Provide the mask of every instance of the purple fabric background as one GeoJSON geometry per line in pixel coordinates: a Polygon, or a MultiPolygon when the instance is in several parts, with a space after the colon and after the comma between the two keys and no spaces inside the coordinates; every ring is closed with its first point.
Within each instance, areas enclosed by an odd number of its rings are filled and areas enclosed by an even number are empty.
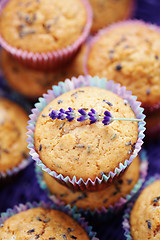
{"type": "MultiPolygon", "coordinates": [[[[47,197],[44,192],[40,189],[35,176],[34,167],[33,162],[31,165],[9,182],[0,184],[0,212],[6,211],[7,208],[11,208],[15,205],[20,203],[24,203],[28,201],[32,202],[33,201],[41,201],[39,200],[49,201],[47,197]]],[[[94,230],[98,232],[98,237],[102,240],[123,240],[124,238],[123,234],[123,230],[121,226],[122,221],[123,211],[117,215],[112,220],[103,222],[103,223],[96,219],[91,219],[90,221],[94,226],[94,230]]],[[[135,18],[142,19],[148,22],[155,23],[160,25],[160,0],[137,0],[137,8],[135,18]]],[[[156,173],[160,173],[160,153],[159,149],[160,145],[160,140],[152,140],[151,138],[150,143],[146,143],[144,146],[148,153],[149,161],[149,168],[148,177],[156,173]]],[[[0,78],[0,88],[2,81],[0,78]]]]}

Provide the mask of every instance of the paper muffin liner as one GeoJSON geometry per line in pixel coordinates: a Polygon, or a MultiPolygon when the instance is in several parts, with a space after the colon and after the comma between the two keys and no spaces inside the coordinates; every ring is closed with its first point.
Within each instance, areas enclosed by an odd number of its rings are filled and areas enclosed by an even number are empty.
{"type": "MultiPolygon", "coordinates": [[[[113,29],[115,29],[120,26],[125,26],[130,24],[139,25],[143,25],[148,27],[159,32],[160,34],[160,27],[156,25],[151,23],[147,23],[142,20],[136,20],[132,19],[134,20],[127,20],[121,21],[117,23],[113,23],[113,24],[100,30],[99,31],[95,36],[93,36],[89,43],[88,42],[86,53],[84,58],[84,62],[83,67],[84,65],[84,71],[85,75],[87,75],[89,74],[87,66],[87,61],[91,50],[93,46],[101,37],[102,36],[108,32],[113,29]]],[[[145,112],[144,112],[146,115],[149,114],[154,111],[160,108],[160,102],[158,103],[152,105],[152,106],[147,104],[143,104],[142,102],[142,105],[145,110],[145,112]]]]}
{"type": "Polygon", "coordinates": [[[90,190],[94,191],[101,188],[106,186],[106,184],[111,183],[114,177],[118,177],[119,174],[126,169],[137,155],[141,148],[143,142],[145,127],[144,128],[145,123],[144,121],[138,122],[138,138],[133,152],[129,159],[126,159],[123,164],[121,163],[116,167],[114,171],[110,171],[108,176],[104,174],[100,177],[102,178],[96,177],[93,182],[89,177],[86,181],[81,178],[77,179],[75,175],[72,179],[69,176],[65,177],[61,174],[59,174],[54,171],[52,171],[44,165],[35,149],[34,142],[34,134],[36,122],[38,118],[40,113],[51,101],[65,92],[81,87],[86,86],[93,86],[109,90],[126,100],[127,100],[135,114],[138,119],[144,120],[145,116],[143,113],[143,108],[140,107],[141,103],[135,100],[138,98],[136,96],[132,96],[130,91],[126,91],[126,87],[121,87],[120,84],[115,84],[112,80],[108,81],[104,78],[100,79],[99,77],[84,76],[80,76],[77,78],[73,77],[71,80],[67,79],[63,82],[59,82],[58,86],[53,84],[52,90],[48,90],[48,94],[44,94],[43,98],[39,98],[39,102],[35,104],[35,108],[32,110],[32,114],[30,115],[30,119],[28,123],[28,131],[27,133],[28,137],[27,142],[29,143],[28,147],[30,150],[30,154],[32,157],[32,159],[36,161],[37,165],[56,179],[61,182],[65,185],[76,190],[90,190]]]}
{"type": "MultiPolygon", "coordinates": [[[[124,230],[124,235],[126,240],[133,240],[132,235],[131,237],[130,221],[130,214],[134,205],[134,204],[136,201],[138,197],[137,194],[136,196],[133,200],[133,201],[128,204],[124,214],[123,219],[122,225],[124,230]]],[[[144,189],[155,181],[159,179],[160,179],[160,175],[159,174],[155,174],[155,175],[151,177],[146,181],[141,190],[141,191],[144,190],[144,189]]]]}
{"type": "Polygon", "coordinates": [[[76,212],[74,209],[70,208],[70,206],[59,205],[57,204],[46,203],[42,201],[43,202],[36,203],[38,202],[34,202],[32,203],[28,202],[25,204],[14,205],[13,209],[7,209],[7,211],[3,213],[1,213],[0,218],[0,227],[2,227],[4,222],[9,218],[14,215],[27,210],[29,209],[41,207],[47,209],[54,209],[63,212],[71,217],[77,222],[78,222],[81,227],[85,230],[91,240],[100,240],[94,236],[96,236],[96,233],[92,231],[92,227],[88,225],[88,223],[85,219],[81,217],[81,214],[76,212]]]}
{"type": "MultiPolygon", "coordinates": [[[[5,41],[1,34],[0,35],[0,43],[3,48],[14,57],[21,62],[27,65],[36,69],[45,70],[52,69],[56,69],[58,66],[63,64],[70,60],[75,54],[83,43],[84,43],[88,36],[90,32],[90,30],[92,23],[92,10],[88,0],[81,0],[84,5],[86,9],[87,15],[87,21],[82,33],[78,38],[76,41],[75,41],[70,45],[64,48],[54,51],[43,53],[45,52],[39,53],[35,53],[30,51],[19,49],[15,47],[12,46],[5,41]]],[[[0,2],[0,16],[5,6],[10,0],[3,0],[1,1],[0,2]]]]}
{"type": "MultiPolygon", "coordinates": [[[[0,88],[0,97],[3,97],[8,99],[16,103],[26,110],[26,112],[30,113],[31,106],[22,98],[16,94],[12,92],[9,90],[4,89],[0,88]]],[[[11,169],[9,169],[6,171],[0,171],[0,181],[5,180],[9,177],[18,173],[25,168],[32,162],[32,158],[28,155],[28,157],[23,159],[18,165],[11,169]]]]}
{"type": "MultiPolygon", "coordinates": [[[[139,190],[144,182],[147,174],[148,166],[148,161],[146,151],[142,150],[139,155],[140,157],[140,167],[139,171],[140,173],[139,178],[137,182],[129,194],[128,193],[125,197],[121,197],[119,201],[114,204],[113,206],[111,205],[107,208],[103,207],[100,209],[96,208],[93,210],[92,210],[89,208],[86,210],[77,207],[76,204],[72,206],[68,203],[67,205],[69,205],[84,215],[89,216],[94,216],[95,214],[100,216],[109,213],[116,213],[122,209],[126,203],[130,201],[133,197],[139,190]]],[[[51,200],[56,204],[61,204],[65,205],[66,203],[63,201],[59,199],[54,195],[51,193],[43,177],[43,172],[40,167],[36,166],[35,165],[35,169],[37,180],[40,186],[40,188],[44,190],[50,199],[51,200]]]]}

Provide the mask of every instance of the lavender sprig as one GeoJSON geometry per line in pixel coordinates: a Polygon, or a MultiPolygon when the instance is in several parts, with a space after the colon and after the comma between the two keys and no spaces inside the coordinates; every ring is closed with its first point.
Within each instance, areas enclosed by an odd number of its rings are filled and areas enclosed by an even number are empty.
{"type": "Polygon", "coordinates": [[[69,107],[67,111],[63,110],[65,109],[56,110],[52,110],[49,114],[50,118],[53,120],[57,119],[61,120],[65,120],[65,119],[69,121],[70,122],[74,120],[75,119],[80,122],[87,121],[85,120],[90,120],[90,124],[92,124],[100,120],[101,120],[104,125],[108,125],[114,121],[116,120],[121,121],[131,121],[135,122],[144,121],[141,119],[134,119],[118,118],[114,118],[109,111],[105,111],[103,115],[98,114],[94,109],[90,109],[90,112],[87,113],[83,108],[78,110],[79,115],[78,113],[77,115],[73,109],[69,107]]]}

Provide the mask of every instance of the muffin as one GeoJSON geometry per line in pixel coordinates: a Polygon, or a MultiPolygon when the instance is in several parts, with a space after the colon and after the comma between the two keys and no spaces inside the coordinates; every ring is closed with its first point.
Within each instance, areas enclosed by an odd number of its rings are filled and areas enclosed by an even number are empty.
{"type": "Polygon", "coordinates": [[[70,239],[70,240],[74,239],[81,240],[81,239],[88,240],[90,239],[88,235],[82,227],[73,219],[71,217],[60,211],[52,209],[47,209],[40,207],[36,208],[33,208],[16,214],[12,216],[5,221],[0,229],[0,240],[11,239],[37,239],[42,240],[46,239],[53,240],[53,239],[58,240],[70,239]]]}
{"type": "Polygon", "coordinates": [[[145,165],[140,164],[140,160],[139,157],[136,157],[131,164],[124,173],[119,179],[115,179],[112,184],[104,189],[97,192],[73,192],[68,188],[59,183],[52,177],[48,173],[40,171],[41,170],[37,167],[36,171],[39,183],[42,188],[48,191],[49,189],[49,196],[52,200],[56,202],[60,200],[67,205],[69,203],[72,207],[76,205],[78,209],[83,209],[84,211],[89,210],[93,211],[98,210],[100,211],[105,208],[107,213],[107,210],[114,206],[118,205],[118,207],[125,204],[137,191],[140,187],[143,181],[146,174],[146,167],[147,163],[145,158],[145,165]],[[144,173],[142,177],[142,168],[144,173]]]}
{"type": "Polygon", "coordinates": [[[54,0],[50,1],[51,0],[34,1],[22,0],[20,3],[19,0],[12,0],[4,4],[2,0],[2,7],[0,19],[0,29],[2,47],[4,48],[17,58],[32,66],[37,67],[36,63],[40,63],[39,68],[49,65],[51,63],[56,64],[61,63],[71,57],[78,49],[88,36],[91,24],[91,12],[89,4],[86,0],[67,0],[69,1],[62,0],[58,1],[54,0]]]}
{"type": "Polygon", "coordinates": [[[132,91],[133,95],[137,96],[139,101],[141,101],[146,110],[148,109],[151,111],[155,106],[159,105],[160,99],[160,59],[160,34],[159,30],[156,26],[149,24],[145,24],[140,21],[133,21],[135,20],[116,24],[111,27],[104,30],[93,39],[89,49],[86,61],[86,72],[92,76],[97,75],[101,77],[105,77],[112,79],[116,82],[126,86],[127,89],[132,91]]]}
{"type": "Polygon", "coordinates": [[[37,121],[35,131],[35,148],[42,161],[51,171],[55,171],[59,174],[73,178],[75,175],[78,179],[83,178],[85,181],[89,178],[93,180],[97,177],[96,176],[100,177],[102,173],[108,174],[109,172],[114,170],[120,163],[124,163],[125,160],[129,158],[132,153],[133,147],[137,141],[138,135],[138,124],[135,122],[130,122],[116,121],[106,127],[100,122],[90,125],[89,121],[83,122],[78,122],[75,120],[71,122],[63,120],[52,120],[49,115],[51,110],[68,109],[69,106],[77,112],[79,108],[84,108],[88,110],[94,108],[99,113],[109,110],[113,116],[118,117],[131,118],[135,119],[136,117],[129,105],[130,104],[124,105],[124,100],[112,92],[102,89],[94,87],[87,87],[85,88],[79,88],[66,93],[55,99],[48,105],[44,109],[41,113],[37,121]],[[110,102],[112,106],[108,105],[104,100],[110,102]],[[131,146],[126,144],[131,140],[131,146]],[[113,140],[112,137],[115,134],[116,136],[113,140]],[[63,127],[61,125],[65,123],[63,127]]]}
{"type": "Polygon", "coordinates": [[[53,84],[57,84],[59,80],[60,81],[64,80],[66,76],[66,70],[63,68],[50,72],[52,71],[43,71],[35,70],[26,66],[15,59],[9,54],[4,50],[2,50],[1,59],[1,65],[3,74],[5,78],[11,87],[23,95],[29,98],[36,98],[40,96],[48,90],[53,84]]]}
{"type": "Polygon", "coordinates": [[[48,71],[42,71],[33,69],[26,66],[18,61],[12,56],[4,50],[2,50],[1,57],[1,66],[3,74],[5,78],[11,87],[23,95],[29,98],[36,98],[40,96],[44,93],[50,88],[51,88],[53,84],[57,84],[60,81],[64,81],[66,78],[74,76],[84,75],[83,63],[86,47],[84,44],[78,53],[73,60],[66,65],[56,70],[48,71]]]}
{"type": "Polygon", "coordinates": [[[78,190],[90,189],[94,190],[103,187],[112,182],[113,178],[118,176],[133,160],[137,155],[141,148],[143,141],[145,126],[143,111],[140,106],[135,97],[131,96],[131,93],[126,91],[124,87],[117,85],[112,81],[106,81],[106,79],[93,78],[89,76],[80,76],[77,78],[67,79],[52,88],[44,98],[40,98],[32,112],[29,123],[28,130],[28,142],[31,156],[42,169],[54,177],[68,186],[78,190]],[[122,119],[117,120],[118,116],[122,119]]]}
{"type": "Polygon", "coordinates": [[[89,0],[90,3],[93,11],[93,22],[91,30],[93,33],[98,31],[100,29],[115,22],[126,19],[132,14],[133,8],[133,0],[120,0],[116,1],[110,0],[89,0]]]}
{"type": "Polygon", "coordinates": [[[27,139],[26,134],[26,128],[28,119],[28,115],[27,114],[21,107],[7,99],[3,98],[0,98],[0,140],[1,144],[0,159],[0,173],[4,172],[4,173],[18,166],[23,160],[27,158],[28,154],[26,139],[27,139]]]}
{"type": "Polygon", "coordinates": [[[160,239],[159,223],[160,223],[159,205],[160,195],[160,180],[156,180],[156,181],[148,186],[143,190],[138,198],[135,203],[131,212],[130,217],[131,233],[133,240],[146,239],[153,239],[157,240],[160,239]]]}

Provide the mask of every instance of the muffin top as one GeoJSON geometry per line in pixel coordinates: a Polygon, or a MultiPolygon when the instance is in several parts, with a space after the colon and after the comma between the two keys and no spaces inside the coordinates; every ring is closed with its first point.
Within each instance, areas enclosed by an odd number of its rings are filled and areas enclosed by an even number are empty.
{"type": "Polygon", "coordinates": [[[93,44],[91,48],[88,56],[87,63],[88,73],[93,76],[97,75],[100,77],[106,77],[115,81],[127,87],[127,89],[132,91],[132,93],[138,97],[138,100],[142,102],[144,106],[150,107],[160,102],[160,97],[160,34],[153,25],[146,25],[139,21],[130,21],[122,24],[118,24],[104,32],[93,44]]]}
{"type": "Polygon", "coordinates": [[[13,239],[25,240],[33,239],[44,240],[62,240],[67,239],[71,240],[75,239],[79,240],[83,239],[85,240],[89,240],[87,234],[83,228],[74,220],[70,217],[64,213],[56,210],[50,209],[44,209],[40,207],[38,208],[34,208],[14,215],[9,218],[4,222],[3,227],[0,228],[0,240],[13,239]]]}
{"type": "Polygon", "coordinates": [[[44,181],[45,181],[51,193],[56,197],[61,200],[66,204],[75,205],[79,208],[81,208],[85,210],[89,209],[94,210],[95,208],[100,209],[103,207],[107,208],[111,205],[113,206],[115,203],[119,201],[121,197],[126,197],[126,195],[130,193],[134,186],[137,182],[139,178],[139,176],[140,162],[138,157],[136,157],[131,164],[120,178],[115,180],[111,185],[107,187],[103,190],[96,192],[86,192],[88,193],[80,192],[74,192],[72,191],[68,188],[59,183],[52,177],[47,173],[43,172],[44,181]]]}
{"type": "Polygon", "coordinates": [[[115,1],[111,0],[89,0],[90,3],[92,7],[93,13],[93,22],[91,31],[94,32],[98,31],[99,29],[118,21],[128,18],[131,13],[132,9],[133,0],[119,0],[115,1]]]}
{"type": "Polygon", "coordinates": [[[28,118],[27,114],[21,107],[14,103],[9,100],[2,98],[0,98],[0,171],[4,171],[4,172],[17,166],[21,161],[27,157],[28,152],[26,138],[27,140],[26,134],[26,130],[28,118]]]}
{"type": "Polygon", "coordinates": [[[29,68],[22,64],[14,58],[4,50],[2,50],[2,54],[1,63],[3,73],[10,86],[22,94],[30,98],[35,98],[40,96],[50,88],[53,84],[57,84],[60,80],[61,81],[65,79],[67,75],[67,70],[64,68],[59,69],[51,72],[48,71],[48,72],[36,70],[29,68]]]}
{"type": "Polygon", "coordinates": [[[87,13],[84,5],[81,0],[39,0],[10,0],[7,4],[3,10],[0,19],[0,31],[2,36],[7,43],[16,48],[33,52],[46,52],[53,51],[64,48],[74,43],[79,37],[82,33],[84,28],[87,21],[87,13]]]}
{"type": "Polygon", "coordinates": [[[53,110],[63,109],[67,111],[69,106],[78,114],[78,109],[82,108],[89,112],[91,108],[94,108],[98,114],[103,114],[107,109],[114,117],[135,118],[135,115],[130,106],[121,98],[117,95],[107,90],[95,87],[83,87],[64,93],[47,105],[40,114],[36,123],[34,139],[35,139],[35,148],[38,153],[41,160],[48,168],[71,178],[75,175],[77,179],[82,178],[86,180],[90,177],[93,181],[97,175],[99,178],[104,172],[107,176],[110,171],[112,171],[127,159],[129,159],[131,155],[138,137],[138,124],[135,122],[115,121],[105,127],[100,120],[92,125],[89,120],[79,122],[75,119],[71,122],[64,120],[53,120],[49,117],[49,113],[53,110]]]}
{"type": "Polygon", "coordinates": [[[134,240],[152,239],[159,240],[160,238],[160,204],[159,206],[160,200],[160,180],[157,180],[142,191],[140,195],[136,201],[131,213],[130,217],[131,231],[132,236],[134,240]]]}

